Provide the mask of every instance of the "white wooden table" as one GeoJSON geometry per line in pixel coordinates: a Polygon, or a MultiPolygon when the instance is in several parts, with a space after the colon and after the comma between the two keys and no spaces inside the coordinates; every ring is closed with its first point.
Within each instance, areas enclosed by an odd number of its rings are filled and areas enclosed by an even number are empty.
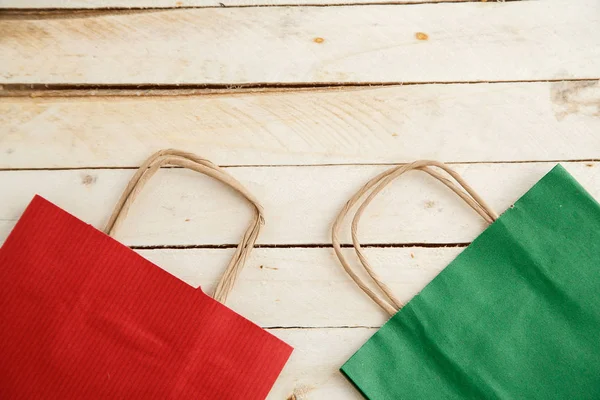
{"type": "MultiPolygon", "coordinates": [[[[359,399],[359,395],[337,369],[387,318],[346,276],[334,257],[330,239],[330,223],[346,200],[368,179],[392,164],[427,158],[450,162],[494,208],[502,212],[559,161],[599,200],[600,191],[600,0],[490,2],[411,0],[386,5],[367,4],[370,0],[350,0],[324,7],[329,0],[298,0],[292,7],[284,0],[0,0],[0,149],[0,243],[36,192],[97,227],[102,226],[136,165],[156,149],[171,147],[192,151],[224,166],[262,201],[268,221],[228,305],[297,348],[269,398],[302,400],[359,399]]],[[[161,171],[139,198],[117,238],[187,282],[210,291],[251,215],[243,201],[208,178],[180,169],[161,171]]],[[[442,186],[414,172],[402,178],[377,199],[365,216],[360,235],[376,268],[403,300],[410,299],[486,227],[481,220],[442,186]]]]}

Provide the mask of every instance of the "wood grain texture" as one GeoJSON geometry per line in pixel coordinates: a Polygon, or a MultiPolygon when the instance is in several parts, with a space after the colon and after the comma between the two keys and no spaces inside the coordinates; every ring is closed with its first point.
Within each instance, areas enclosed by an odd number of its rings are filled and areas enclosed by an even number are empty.
{"type": "Polygon", "coordinates": [[[480,3],[325,7],[210,8],[198,9],[95,13],[36,17],[32,19],[16,18],[10,15],[0,18],[0,52],[4,61],[0,65],[0,83],[79,84],[209,84],[355,82],[422,82],[539,80],[600,77],[600,4],[597,0],[480,3]]]}
{"type": "MultiPolygon", "coordinates": [[[[336,327],[379,327],[389,318],[374,302],[363,293],[347,275],[338,262],[332,248],[259,248],[254,251],[242,273],[227,303],[233,309],[263,327],[300,327],[313,328],[336,327]]],[[[408,248],[369,248],[365,251],[382,278],[403,301],[408,301],[417,293],[461,252],[463,248],[435,248],[412,247],[408,248]]],[[[202,287],[209,295],[233,253],[233,249],[154,249],[150,250],[137,250],[140,254],[194,287],[202,287]]],[[[349,259],[359,265],[352,249],[344,249],[349,259]]]]}
{"type": "MultiPolygon", "coordinates": [[[[343,204],[366,180],[388,167],[379,165],[310,165],[400,163],[423,157],[456,162],[455,167],[498,212],[506,209],[559,160],[588,160],[563,164],[596,198],[600,198],[600,5],[597,0],[441,4],[322,7],[218,8],[220,0],[0,0],[0,8],[87,8],[91,11],[0,13],[0,170],[0,244],[4,240],[34,193],[39,193],[96,227],[101,227],[133,171],[129,170],[158,148],[174,147],[192,151],[223,165],[239,165],[227,169],[263,201],[268,223],[229,300],[229,306],[295,347],[295,352],[269,395],[269,400],[361,400],[361,396],[337,370],[386,320],[386,315],[363,294],[341,269],[330,246],[330,223],[343,204]],[[2,85],[22,84],[110,85],[114,90],[2,91],[2,85]],[[373,87],[311,88],[293,91],[278,84],[443,83],[439,84],[373,87]],[[114,11],[94,9],[113,7],[200,7],[196,9],[114,11]],[[135,85],[172,85],[172,90],[135,90],[135,85]],[[533,81],[537,82],[450,84],[451,82],[533,81]],[[203,85],[229,85],[228,90],[206,90],[203,85]],[[247,84],[261,89],[237,90],[236,86],[247,84]]],[[[210,293],[234,250],[226,246],[237,242],[251,214],[244,201],[217,183],[188,171],[172,169],[159,172],[133,207],[117,238],[177,277],[210,293]]],[[[447,190],[425,176],[412,172],[388,188],[370,207],[360,227],[361,242],[377,246],[364,249],[378,272],[403,302],[414,296],[485,228],[485,224],[447,190]]],[[[287,0],[225,0],[224,6],[287,4],[287,0]]],[[[298,0],[298,4],[331,3],[336,0],[298,0]]],[[[346,4],[374,2],[378,0],[346,0],[346,4]]],[[[352,249],[343,249],[355,263],[352,249]]],[[[341,237],[349,242],[348,230],[341,237]]]]}
{"type": "MultiPolygon", "coordinates": [[[[117,232],[118,239],[129,245],[140,246],[219,245],[237,243],[252,216],[248,205],[232,191],[207,177],[182,169],[161,170],[139,196],[128,217],[117,232]]],[[[261,202],[265,209],[266,224],[258,240],[259,244],[298,245],[330,245],[330,225],[344,203],[368,180],[389,166],[313,166],[309,167],[259,167],[227,168],[229,172],[246,186],[261,202]]],[[[468,243],[484,229],[485,223],[469,208],[442,185],[418,171],[404,176],[383,192],[368,209],[359,230],[362,243],[379,244],[436,243],[468,243]]],[[[37,171],[0,171],[0,187],[9,189],[0,191],[0,240],[4,238],[35,193],[39,193],[94,226],[102,227],[133,171],[129,170],[79,170],[37,171]]],[[[453,167],[500,213],[507,208],[553,167],[555,163],[505,164],[458,164],[453,167]]],[[[588,162],[564,163],[564,165],[596,198],[600,198],[600,164],[588,162]]],[[[350,244],[348,229],[343,229],[341,239],[350,244]]]]}
{"type": "Polygon", "coordinates": [[[268,397],[269,400],[343,400],[362,400],[363,398],[359,393],[339,372],[339,368],[371,335],[375,333],[376,329],[350,328],[340,328],[336,329],[296,329],[272,330],[271,332],[295,347],[294,353],[268,397]]]}
{"type": "Polygon", "coordinates": [[[364,399],[359,393],[341,374],[338,368],[377,330],[360,328],[348,329],[289,330],[276,330],[271,332],[295,346],[295,351],[267,399],[272,400],[328,400],[332,399],[359,400],[364,399]]]}
{"type": "MultiPolygon", "coordinates": [[[[303,5],[324,5],[347,4],[368,4],[387,3],[386,1],[376,0],[256,0],[225,0],[221,1],[211,0],[0,0],[0,8],[23,9],[89,9],[122,8],[140,9],[147,8],[169,8],[192,7],[225,7],[248,6],[303,5]]],[[[400,0],[396,3],[406,4],[448,2],[480,1],[482,0],[400,0]]]]}
{"type": "Polygon", "coordinates": [[[5,97],[0,97],[0,168],[105,167],[137,166],[155,150],[171,147],[192,151],[222,165],[251,165],[341,163],[394,163],[426,158],[448,161],[502,161],[592,159],[600,158],[600,81],[483,84],[423,85],[296,91],[237,92],[204,95],[167,92],[102,92],[62,98],[59,92],[54,92],[55,97],[41,97],[45,92],[30,92],[31,97],[16,97],[20,92],[3,92],[5,97]]]}

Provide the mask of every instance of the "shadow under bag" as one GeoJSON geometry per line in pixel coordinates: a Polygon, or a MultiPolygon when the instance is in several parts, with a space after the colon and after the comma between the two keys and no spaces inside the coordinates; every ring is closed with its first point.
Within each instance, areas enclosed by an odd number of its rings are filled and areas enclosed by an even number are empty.
{"type": "MultiPolygon", "coordinates": [[[[600,399],[600,206],[559,164],[500,217],[489,212],[492,224],[416,296],[404,306],[389,299],[383,306],[394,315],[340,369],[346,376],[369,400],[434,399],[566,399],[591,400],[600,399]]],[[[429,166],[444,165],[436,162],[422,162],[412,167],[432,174],[429,166]]],[[[478,211],[486,211],[488,207],[470,197],[470,205],[478,211]]],[[[453,190],[446,178],[441,181],[453,190]]],[[[410,168],[388,179],[385,184],[410,168]]],[[[380,283],[375,273],[374,282],[380,283]]]]}
{"type": "MultiPolygon", "coordinates": [[[[261,400],[265,398],[291,353],[291,347],[198,289],[192,287],[148,261],[127,247],[37,195],[22,216],[0,251],[0,399],[186,399],[216,400],[243,399],[261,400]]],[[[218,288],[215,298],[224,301],[258,234],[262,218],[260,207],[239,183],[212,164],[189,154],[170,150],[157,153],[138,171],[116,209],[106,231],[110,233],[145,180],[163,165],[177,165],[205,173],[233,187],[254,205],[255,217],[218,288]]]]}

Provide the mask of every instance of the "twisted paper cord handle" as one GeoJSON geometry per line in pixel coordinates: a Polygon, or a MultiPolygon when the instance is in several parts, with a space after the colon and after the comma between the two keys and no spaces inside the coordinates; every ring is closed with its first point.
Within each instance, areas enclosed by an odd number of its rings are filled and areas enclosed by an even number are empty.
{"type": "Polygon", "coordinates": [[[131,179],[114,209],[104,230],[106,234],[113,236],[119,224],[125,217],[132,204],[149,179],[163,166],[177,166],[193,170],[209,176],[229,186],[239,193],[250,202],[254,210],[253,218],[215,290],[212,298],[224,304],[232,289],[247,259],[253,248],[261,228],[264,223],[263,208],[252,194],[248,192],[242,184],[218,166],[193,154],[173,149],[157,151],[143,163],[131,179]]]}
{"type": "Polygon", "coordinates": [[[374,301],[390,315],[394,315],[403,305],[394,295],[388,286],[384,284],[375,272],[364,254],[358,239],[358,223],[366,208],[377,195],[391,182],[406,172],[412,170],[419,170],[425,172],[441,182],[458,195],[485,220],[491,224],[499,217],[464,180],[459,174],[446,165],[440,162],[427,160],[420,160],[412,163],[394,167],[378,175],[365,184],[344,206],[334,221],[332,228],[332,241],[335,252],[342,266],[358,286],[374,301]],[[351,230],[353,245],[356,253],[361,264],[377,287],[385,296],[381,296],[368,286],[362,278],[357,275],[342,252],[338,234],[341,224],[350,211],[366,195],[367,195],[358,208],[352,220],[351,230]],[[428,167],[437,167],[444,171],[454,179],[460,186],[433,169],[428,167]]]}

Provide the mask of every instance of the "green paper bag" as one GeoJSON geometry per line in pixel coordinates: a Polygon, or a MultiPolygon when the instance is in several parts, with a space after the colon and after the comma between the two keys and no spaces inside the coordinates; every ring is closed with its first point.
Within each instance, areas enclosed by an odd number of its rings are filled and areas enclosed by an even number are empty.
{"type": "MultiPolygon", "coordinates": [[[[498,218],[410,302],[403,307],[342,366],[341,371],[369,400],[432,399],[600,399],[600,205],[558,164],[507,211],[498,218]]],[[[479,211],[487,209],[476,202],[471,206],[479,211]]],[[[357,250],[356,217],[353,236],[357,250]]]]}

